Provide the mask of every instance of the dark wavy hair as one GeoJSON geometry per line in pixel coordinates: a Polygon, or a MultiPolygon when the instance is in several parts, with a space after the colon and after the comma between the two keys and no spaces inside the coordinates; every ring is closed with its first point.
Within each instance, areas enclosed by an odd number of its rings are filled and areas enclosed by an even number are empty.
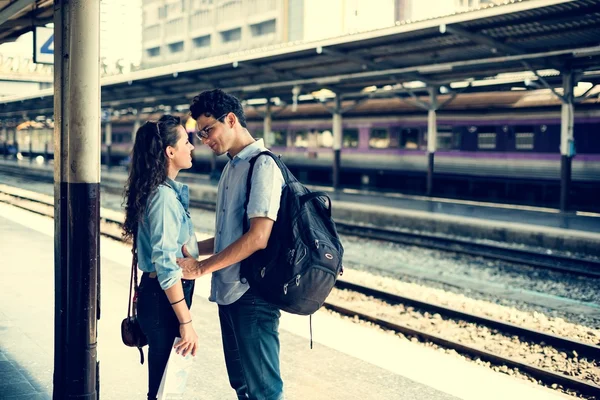
{"type": "Polygon", "coordinates": [[[240,101],[234,96],[227,93],[220,89],[212,89],[214,90],[205,91],[194,97],[189,109],[192,117],[195,120],[202,115],[210,117],[218,118],[227,113],[232,112],[236,115],[242,127],[246,128],[246,118],[240,101]]]}
{"type": "Polygon", "coordinates": [[[179,137],[178,127],[182,125],[180,118],[170,115],[164,115],[156,122],[149,121],[139,128],[136,134],[135,141],[132,153],[128,180],[125,187],[124,197],[125,215],[125,221],[123,225],[123,238],[128,239],[137,234],[138,224],[142,219],[149,198],[159,186],[167,177],[168,160],[164,150],[169,146],[175,147],[179,137]]]}

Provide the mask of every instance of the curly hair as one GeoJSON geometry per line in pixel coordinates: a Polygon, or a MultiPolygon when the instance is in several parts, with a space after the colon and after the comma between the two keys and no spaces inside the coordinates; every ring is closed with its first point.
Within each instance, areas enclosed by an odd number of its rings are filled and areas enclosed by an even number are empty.
{"type": "Polygon", "coordinates": [[[202,115],[210,117],[218,118],[223,115],[230,112],[234,113],[237,117],[242,127],[246,128],[246,118],[240,101],[234,96],[226,93],[220,89],[213,89],[215,90],[205,91],[194,97],[190,106],[190,112],[193,119],[196,120],[202,115]]]}
{"type": "Polygon", "coordinates": [[[175,147],[179,137],[178,128],[181,124],[180,118],[170,115],[164,115],[156,122],[147,122],[137,130],[132,153],[129,174],[124,193],[125,219],[123,226],[123,238],[128,239],[137,234],[138,225],[143,219],[143,214],[146,208],[148,200],[161,183],[165,181],[167,177],[168,160],[164,150],[169,146],[175,147]]]}

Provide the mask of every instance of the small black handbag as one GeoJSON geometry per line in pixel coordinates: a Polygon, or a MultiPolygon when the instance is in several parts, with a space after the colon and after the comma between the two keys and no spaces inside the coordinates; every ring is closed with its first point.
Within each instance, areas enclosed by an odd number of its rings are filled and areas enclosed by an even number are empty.
{"type": "Polygon", "coordinates": [[[133,347],[137,347],[140,353],[140,361],[142,365],[144,362],[144,354],[142,348],[143,347],[148,344],[147,338],[141,329],[137,316],[137,308],[136,310],[138,292],[137,261],[136,236],[133,237],[132,259],[132,266],[129,295],[127,317],[121,322],[121,333],[123,342],[126,346],[133,347]]]}

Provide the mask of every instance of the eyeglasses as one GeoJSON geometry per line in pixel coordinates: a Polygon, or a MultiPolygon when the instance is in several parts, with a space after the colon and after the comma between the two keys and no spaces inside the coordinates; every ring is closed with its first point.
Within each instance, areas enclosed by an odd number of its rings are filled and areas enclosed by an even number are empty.
{"type": "Polygon", "coordinates": [[[230,113],[227,113],[216,119],[216,122],[212,124],[197,132],[196,135],[199,139],[207,139],[209,136],[210,131],[218,122],[222,122],[221,120],[229,114],[230,113]]]}

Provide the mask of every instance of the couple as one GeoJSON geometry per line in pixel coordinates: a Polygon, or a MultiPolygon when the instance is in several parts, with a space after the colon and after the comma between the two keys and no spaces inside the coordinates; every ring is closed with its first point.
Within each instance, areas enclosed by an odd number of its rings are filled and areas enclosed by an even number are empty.
{"type": "Polygon", "coordinates": [[[271,157],[261,157],[255,165],[252,177],[252,190],[247,209],[250,227],[247,233],[243,232],[244,207],[249,160],[265,148],[262,140],[255,140],[247,130],[244,112],[238,98],[217,89],[203,92],[194,98],[190,108],[191,116],[197,121],[198,137],[218,155],[227,153],[229,160],[219,181],[215,237],[197,242],[188,209],[189,199],[188,187],[175,180],[179,171],[192,167],[191,152],[194,148],[178,117],[165,115],[157,122],[147,122],[137,131],[125,194],[125,236],[136,238],[139,267],[143,272],[138,293],[137,310],[139,323],[149,342],[148,362],[149,370],[149,384],[148,399],[155,399],[175,337],[182,337],[175,349],[182,355],[195,354],[199,344],[190,313],[195,279],[212,272],[210,300],[218,304],[224,354],[229,380],[239,399],[283,400],[283,384],[280,374],[278,325],[280,310],[256,295],[246,282],[240,280],[240,262],[266,246],[278,211],[284,180],[281,172],[271,157]],[[200,255],[213,255],[202,261],[195,260],[200,255]]]}

